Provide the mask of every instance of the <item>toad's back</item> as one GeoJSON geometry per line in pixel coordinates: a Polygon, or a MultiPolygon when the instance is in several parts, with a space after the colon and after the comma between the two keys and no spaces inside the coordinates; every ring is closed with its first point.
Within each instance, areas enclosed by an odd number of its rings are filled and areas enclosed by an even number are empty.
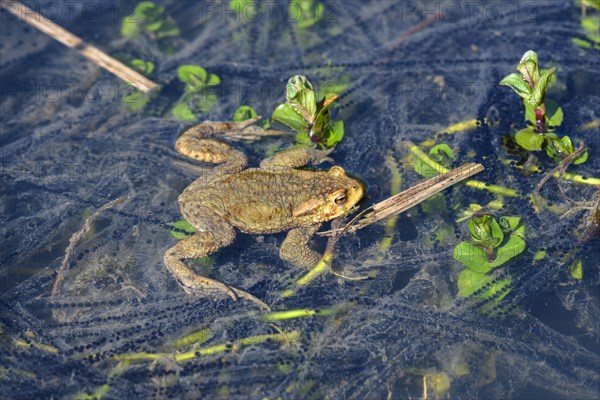
{"type": "Polygon", "coordinates": [[[314,220],[309,221],[294,212],[308,202],[316,204],[326,201],[327,194],[336,190],[342,184],[325,171],[301,170],[294,169],[275,171],[257,168],[244,170],[238,173],[211,180],[204,185],[184,191],[180,197],[181,208],[189,221],[193,224],[195,214],[201,205],[213,211],[230,224],[247,233],[275,233],[318,222],[314,220]]]}

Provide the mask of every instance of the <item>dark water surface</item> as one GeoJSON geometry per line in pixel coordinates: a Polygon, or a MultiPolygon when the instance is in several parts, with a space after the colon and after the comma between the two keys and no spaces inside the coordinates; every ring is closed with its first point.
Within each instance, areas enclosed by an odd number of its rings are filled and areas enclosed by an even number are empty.
{"type": "MultiPolygon", "coordinates": [[[[600,397],[599,240],[578,241],[594,199],[594,186],[550,180],[540,193],[551,205],[537,210],[528,198],[543,175],[522,175],[517,167],[523,157],[511,153],[502,138],[524,126],[522,103],[510,89],[498,85],[528,49],[536,50],[542,67],[557,67],[557,82],[548,95],[564,109],[564,121],[557,133],[588,144],[589,161],[569,168],[569,173],[600,177],[599,105],[599,51],[576,46],[571,39],[586,37],[580,26],[581,9],[572,1],[323,1],[325,10],[314,26],[302,27],[286,1],[258,1],[262,12],[253,14],[248,2],[237,15],[226,1],[168,1],[161,3],[182,31],[178,37],[158,43],[146,37],[128,40],[120,36],[121,19],[132,12],[135,1],[26,1],[29,6],[111,54],[124,59],[140,58],[156,64],[150,78],[163,86],[141,111],[133,111],[121,101],[131,90],[125,84],[77,54],[2,11],[0,59],[2,85],[0,147],[0,289],[0,397],[17,399],[86,397],[121,398],[280,398],[383,399],[387,398],[520,399],[591,399],[600,397]],[[447,143],[455,153],[454,167],[473,160],[487,168],[476,179],[518,190],[519,197],[505,197],[498,215],[520,215],[526,228],[526,250],[492,273],[491,285],[510,278],[509,293],[503,298],[458,297],[457,278],[464,266],[452,258],[453,247],[468,237],[466,222],[456,222],[471,203],[486,205],[498,196],[459,184],[434,201],[399,217],[389,249],[381,251],[385,224],[375,225],[339,240],[334,263],[346,276],[371,275],[371,280],[354,281],[326,273],[293,297],[280,297],[304,272],[277,258],[283,235],[239,236],[234,244],[216,254],[211,267],[197,266],[214,278],[250,292],[277,310],[334,310],[338,313],[270,322],[254,304],[225,298],[195,298],[184,293],[163,266],[163,253],[177,241],[168,231],[180,217],[176,196],[206,168],[175,152],[174,141],[186,123],[173,117],[170,110],[184,91],[176,70],[184,64],[200,65],[221,78],[214,106],[197,120],[229,120],[240,105],[248,104],[265,117],[284,99],[285,81],[294,74],[305,74],[320,91],[337,84],[341,89],[335,113],[345,122],[345,136],[332,155],[338,164],[369,183],[368,205],[388,197],[392,176],[388,163],[398,165],[404,189],[420,180],[402,143],[430,140],[447,143]],[[52,288],[70,238],[99,207],[126,194],[126,201],[102,213],[76,247],[59,294],[51,299],[52,288]],[[475,129],[447,135],[436,135],[454,123],[478,119],[475,129]],[[576,259],[583,264],[583,279],[574,279],[567,271],[576,259]],[[180,343],[181,338],[197,332],[194,343],[180,343]]],[[[242,145],[253,163],[294,141],[292,137],[242,145]]],[[[547,172],[557,164],[541,152],[535,154],[540,168],[547,172]]]]}

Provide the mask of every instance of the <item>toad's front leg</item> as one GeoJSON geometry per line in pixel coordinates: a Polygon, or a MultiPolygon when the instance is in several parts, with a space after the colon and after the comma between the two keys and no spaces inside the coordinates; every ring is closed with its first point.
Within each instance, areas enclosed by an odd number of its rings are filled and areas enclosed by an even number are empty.
{"type": "Polygon", "coordinates": [[[192,270],[183,260],[199,258],[212,254],[222,247],[224,247],[232,243],[235,238],[235,230],[230,226],[224,225],[219,227],[219,230],[203,232],[199,232],[192,236],[184,239],[180,241],[172,247],[165,253],[164,262],[167,268],[187,293],[194,294],[199,294],[208,289],[217,289],[227,294],[235,300],[239,297],[249,300],[268,310],[270,309],[264,302],[244,291],[224,284],[216,280],[199,275],[192,270]]]}

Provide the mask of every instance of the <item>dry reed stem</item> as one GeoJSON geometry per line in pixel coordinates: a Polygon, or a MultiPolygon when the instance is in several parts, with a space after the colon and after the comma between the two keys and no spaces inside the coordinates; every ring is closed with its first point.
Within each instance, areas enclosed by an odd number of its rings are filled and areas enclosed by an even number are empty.
{"type": "Polygon", "coordinates": [[[342,228],[317,233],[323,236],[330,236],[340,231],[344,232],[354,232],[367,226],[396,214],[403,212],[426,200],[432,196],[455,184],[484,170],[484,168],[481,164],[469,163],[460,167],[422,182],[408,189],[374,205],[368,208],[359,214],[345,226],[342,228]]]}
{"type": "Polygon", "coordinates": [[[87,43],[75,35],[21,3],[17,1],[1,0],[0,7],[4,9],[26,23],[34,27],[65,45],[76,50],[85,57],[133,86],[142,92],[147,93],[159,87],[159,85],[105,53],[101,50],[87,43]]]}

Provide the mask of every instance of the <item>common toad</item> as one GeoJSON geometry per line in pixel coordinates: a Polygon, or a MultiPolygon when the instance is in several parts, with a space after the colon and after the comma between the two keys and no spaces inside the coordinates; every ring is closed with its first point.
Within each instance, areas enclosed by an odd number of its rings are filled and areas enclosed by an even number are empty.
{"type": "Polygon", "coordinates": [[[357,180],[348,176],[340,166],[333,166],[329,170],[297,169],[308,164],[315,165],[329,159],[330,151],[298,147],[292,147],[262,161],[259,168],[245,168],[247,164],[246,156],[229,143],[215,138],[221,136],[237,139],[254,139],[271,133],[253,124],[257,119],[241,122],[217,122],[207,121],[189,128],[180,135],[176,142],[177,151],[187,156],[201,161],[220,164],[208,174],[199,178],[187,187],[179,197],[180,210],[186,220],[199,230],[196,234],[178,242],[165,253],[164,262],[171,273],[188,293],[200,292],[208,288],[219,289],[235,299],[242,297],[268,308],[263,302],[246,292],[195,273],[184,261],[209,255],[232,243],[236,237],[234,227],[245,233],[265,234],[289,231],[280,248],[280,257],[298,266],[311,267],[317,264],[321,257],[319,253],[307,247],[309,241],[323,223],[349,212],[364,195],[364,186],[357,180]]]}

